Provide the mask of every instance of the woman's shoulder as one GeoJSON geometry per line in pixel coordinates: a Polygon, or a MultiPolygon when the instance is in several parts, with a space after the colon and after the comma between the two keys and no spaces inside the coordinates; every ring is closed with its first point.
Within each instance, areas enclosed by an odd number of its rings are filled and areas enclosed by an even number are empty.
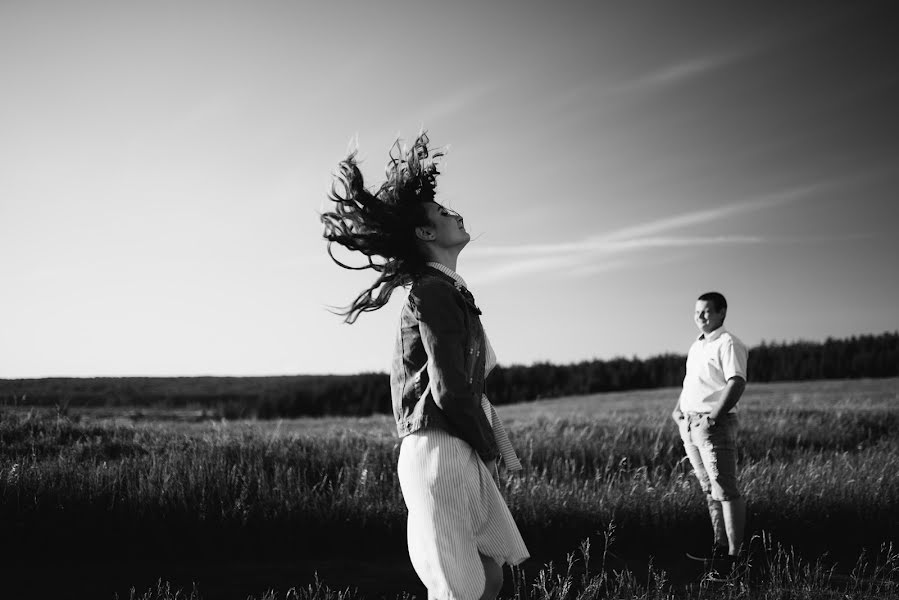
{"type": "Polygon", "coordinates": [[[410,289],[408,296],[408,300],[411,305],[416,308],[439,305],[456,305],[458,293],[453,284],[442,277],[428,274],[424,274],[415,280],[410,289]]]}
{"type": "Polygon", "coordinates": [[[417,298],[428,298],[436,295],[437,296],[451,295],[455,293],[455,288],[453,284],[445,279],[437,276],[427,273],[420,276],[413,281],[410,289],[409,296],[417,298]]]}

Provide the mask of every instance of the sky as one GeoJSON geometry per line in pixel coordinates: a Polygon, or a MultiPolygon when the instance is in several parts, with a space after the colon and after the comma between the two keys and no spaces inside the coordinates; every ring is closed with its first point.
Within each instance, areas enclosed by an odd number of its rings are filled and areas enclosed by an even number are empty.
{"type": "Polygon", "coordinates": [[[727,327],[748,345],[899,331],[897,192],[899,188],[899,42],[887,2],[741,3],[702,2],[372,1],[133,2],[2,0],[0,18],[0,378],[323,374],[389,370],[403,289],[382,309],[348,325],[333,313],[371,283],[373,273],[342,270],[328,259],[319,219],[337,163],[357,147],[368,185],[380,185],[389,146],[424,131],[447,152],[438,181],[438,200],[463,214],[472,238],[457,266],[474,293],[500,364],[565,363],[685,352],[697,333],[691,317],[697,295],[715,289],[729,298],[727,327]]]}

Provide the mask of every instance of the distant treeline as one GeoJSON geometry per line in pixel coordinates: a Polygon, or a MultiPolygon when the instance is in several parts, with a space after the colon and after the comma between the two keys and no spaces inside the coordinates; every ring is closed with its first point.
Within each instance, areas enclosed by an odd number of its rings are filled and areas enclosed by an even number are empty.
{"type": "MultiPolygon", "coordinates": [[[[391,412],[389,377],[381,372],[354,375],[316,375],[269,377],[96,378],[64,378],[0,380],[0,404],[70,407],[135,407],[203,410],[212,416],[228,418],[256,417],[263,418],[332,415],[365,415],[391,412]]],[[[500,404],[571,395],[677,386],[683,381],[685,366],[685,355],[666,354],[645,359],[595,360],[566,365],[543,363],[525,366],[496,367],[487,380],[487,392],[493,403],[500,404]]],[[[764,343],[749,350],[749,382],[825,379],[879,378],[899,376],[899,332],[814,342],[764,343]]]]}
{"type": "Polygon", "coordinates": [[[35,406],[56,406],[63,410],[73,407],[120,407],[152,409],[195,409],[213,417],[234,418],[267,418],[334,415],[365,415],[390,411],[390,396],[388,376],[382,373],[364,373],[353,375],[311,375],[255,377],[136,377],[60,378],[0,380],[0,405],[35,406]]]}
{"type": "MultiPolygon", "coordinates": [[[[681,385],[685,374],[685,355],[666,354],[646,359],[631,359],[619,358],[608,361],[595,360],[566,365],[543,363],[526,366],[497,367],[488,379],[488,395],[495,404],[571,395],[677,386],[681,385]]],[[[853,336],[847,339],[828,339],[824,342],[765,343],[750,349],[747,369],[750,382],[792,381],[822,379],[845,379],[893,377],[899,375],[899,332],[876,335],[853,336]]]]}

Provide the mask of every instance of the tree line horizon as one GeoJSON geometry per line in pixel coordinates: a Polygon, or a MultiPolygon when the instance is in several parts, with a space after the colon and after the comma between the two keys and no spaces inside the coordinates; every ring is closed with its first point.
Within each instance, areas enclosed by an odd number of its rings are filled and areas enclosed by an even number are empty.
{"type": "MultiPolygon", "coordinates": [[[[361,373],[350,375],[307,375],[252,377],[128,377],[0,379],[0,406],[39,406],[54,407],[63,412],[76,407],[195,409],[205,418],[287,418],[307,416],[362,416],[391,413],[389,378],[387,373],[361,373]]],[[[497,405],[559,397],[680,386],[685,373],[685,354],[666,353],[643,359],[629,358],[598,359],[558,365],[548,362],[521,365],[497,366],[486,380],[487,396],[497,405]]],[[[854,336],[839,339],[828,338],[823,342],[763,342],[749,350],[748,367],[749,383],[825,379],[885,378],[899,376],[899,335],[899,331],[854,336]]]]}

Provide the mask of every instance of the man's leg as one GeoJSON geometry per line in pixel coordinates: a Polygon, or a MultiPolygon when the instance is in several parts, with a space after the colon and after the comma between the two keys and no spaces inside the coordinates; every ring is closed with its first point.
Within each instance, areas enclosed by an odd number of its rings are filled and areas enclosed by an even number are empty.
{"type": "Polygon", "coordinates": [[[746,518],[746,503],[739,490],[737,479],[737,452],[736,448],[737,418],[734,414],[722,418],[711,430],[706,423],[697,430],[697,437],[701,438],[698,444],[699,452],[708,473],[712,498],[719,498],[721,521],[727,542],[725,546],[730,555],[735,556],[740,553],[743,542],[746,518]]]}
{"type": "Polygon", "coordinates": [[[746,503],[744,498],[741,497],[736,499],[728,501],[721,501],[721,506],[723,514],[723,521],[729,543],[729,554],[736,557],[741,552],[744,536],[746,516],[746,503]]]}
{"type": "Polygon", "coordinates": [[[709,492],[706,497],[713,530],[714,542],[716,547],[727,550],[730,546],[729,542],[730,538],[726,524],[726,518],[722,502],[714,499],[709,492]]]}
{"type": "Polygon", "coordinates": [[[713,499],[711,495],[711,485],[709,475],[705,467],[698,446],[693,443],[692,434],[693,430],[685,418],[680,430],[686,455],[700,484],[702,491],[706,494],[707,504],[713,531],[713,537],[715,546],[726,550],[729,546],[723,514],[721,502],[713,499]]]}

